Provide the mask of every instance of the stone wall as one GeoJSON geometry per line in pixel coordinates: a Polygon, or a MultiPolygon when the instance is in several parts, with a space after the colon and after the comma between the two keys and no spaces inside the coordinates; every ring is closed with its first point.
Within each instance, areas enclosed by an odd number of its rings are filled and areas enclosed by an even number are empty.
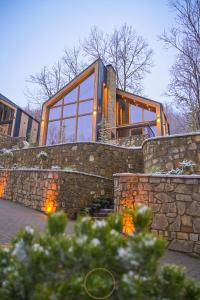
{"type": "Polygon", "coordinates": [[[45,212],[52,212],[62,208],[68,213],[69,217],[73,217],[81,209],[98,197],[104,196],[113,198],[113,180],[98,176],[89,175],[84,173],[72,172],[40,170],[0,170],[0,199],[10,200],[11,201],[20,203],[31,208],[45,212]]]}
{"type": "Polygon", "coordinates": [[[1,132],[0,134],[0,149],[5,148],[7,148],[8,149],[13,147],[14,146],[21,144],[24,139],[25,138],[19,137],[17,138],[2,134],[1,132]]]}
{"type": "Polygon", "coordinates": [[[200,133],[192,133],[194,134],[189,134],[169,136],[155,138],[149,139],[144,141],[143,145],[144,167],[146,173],[150,173],[153,166],[158,167],[163,170],[170,170],[179,167],[179,162],[186,160],[192,160],[196,164],[194,167],[194,171],[196,174],[200,174],[200,133]]]}
{"type": "Polygon", "coordinates": [[[108,177],[112,178],[114,173],[123,172],[143,172],[143,158],[141,149],[131,149],[120,147],[97,143],[71,143],[67,144],[63,144],[51,146],[46,146],[24,149],[13,151],[13,155],[2,159],[1,164],[5,167],[9,168],[16,164],[20,166],[33,167],[39,165],[39,161],[36,156],[42,151],[48,152],[48,159],[43,163],[43,168],[50,169],[52,165],[59,165],[62,169],[67,168],[71,168],[80,171],[108,177]]]}
{"type": "Polygon", "coordinates": [[[114,184],[115,210],[119,210],[123,207],[119,204],[122,202],[144,203],[153,209],[153,217],[151,225],[151,231],[160,236],[165,238],[169,241],[168,248],[172,250],[193,253],[200,255],[200,176],[188,176],[184,175],[180,176],[167,176],[136,174],[116,174],[114,177],[114,184]]]}

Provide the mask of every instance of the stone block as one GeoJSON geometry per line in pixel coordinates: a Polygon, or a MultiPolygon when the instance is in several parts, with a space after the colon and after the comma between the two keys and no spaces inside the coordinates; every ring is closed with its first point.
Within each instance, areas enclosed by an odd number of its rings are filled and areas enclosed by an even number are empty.
{"type": "Polygon", "coordinates": [[[161,213],[176,213],[176,206],[174,202],[173,203],[167,202],[168,203],[163,203],[161,207],[161,213]]]}
{"type": "Polygon", "coordinates": [[[192,221],[191,216],[185,215],[184,214],[181,218],[181,224],[184,226],[192,226],[192,221]]]}
{"type": "Polygon", "coordinates": [[[200,217],[200,203],[199,203],[195,201],[194,200],[188,208],[187,207],[186,213],[192,216],[195,216],[200,217]]]}
{"type": "Polygon", "coordinates": [[[146,183],[150,180],[149,179],[148,177],[140,177],[139,180],[139,182],[146,183]]]}
{"type": "Polygon", "coordinates": [[[188,240],[188,233],[178,232],[177,233],[177,239],[184,240],[188,240]]]}
{"type": "Polygon", "coordinates": [[[167,170],[170,170],[174,168],[174,166],[172,162],[168,162],[168,164],[167,162],[165,166],[167,170]]]}
{"type": "Polygon", "coordinates": [[[183,215],[185,212],[186,206],[184,202],[177,202],[176,206],[177,204],[177,211],[179,215],[183,215]]]}
{"type": "Polygon", "coordinates": [[[171,241],[168,247],[169,250],[179,251],[182,252],[191,253],[193,249],[193,243],[192,241],[188,241],[175,239],[171,241]]]}
{"type": "Polygon", "coordinates": [[[180,184],[176,187],[175,192],[178,193],[187,195],[192,194],[192,186],[190,185],[180,184]]]}
{"type": "Polygon", "coordinates": [[[197,144],[196,143],[192,143],[188,146],[188,150],[196,150],[197,148],[197,144]]]}
{"type": "Polygon", "coordinates": [[[194,218],[193,223],[194,232],[197,233],[199,233],[200,235],[200,218],[194,218]]]}
{"type": "Polygon", "coordinates": [[[170,192],[174,190],[175,189],[175,185],[174,185],[170,183],[171,184],[167,183],[165,185],[165,190],[166,192],[170,192]]]}
{"type": "Polygon", "coordinates": [[[92,162],[94,162],[94,155],[90,155],[89,157],[89,161],[92,162]]]}
{"type": "Polygon", "coordinates": [[[149,180],[150,183],[160,183],[161,179],[162,178],[150,177],[149,180]]]}
{"type": "Polygon", "coordinates": [[[195,234],[191,233],[189,237],[190,240],[193,241],[198,241],[198,234],[195,234]]]}
{"type": "Polygon", "coordinates": [[[170,223],[169,230],[172,231],[180,231],[181,221],[181,220],[180,216],[177,216],[175,220],[171,225],[170,223]]]}
{"type": "Polygon", "coordinates": [[[155,198],[159,200],[164,203],[167,202],[173,202],[176,200],[169,195],[169,194],[162,192],[160,193],[155,194],[155,198]]]}
{"type": "Polygon", "coordinates": [[[154,191],[156,192],[160,192],[164,191],[165,184],[164,183],[160,183],[160,184],[154,187],[154,191]]]}
{"type": "Polygon", "coordinates": [[[157,213],[155,212],[159,212],[161,205],[162,204],[157,204],[149,203],[149,207],[151,208],[152,212],[157,213]]]}
{"type": "Polygon", "coordinates": [[[184,202],[192,201],[192,199],[191,195],[177,194],[176,195],[176,200],[181,201],[186,201],[184,202]]]}
{"type": "Polygon", "coordinates": [[[168,226],[168,221],[165,215],[166,214],[156,214],[155,216],[154,214],[153,221],[151,227],[152,229],[165,230],[168,226]]]}

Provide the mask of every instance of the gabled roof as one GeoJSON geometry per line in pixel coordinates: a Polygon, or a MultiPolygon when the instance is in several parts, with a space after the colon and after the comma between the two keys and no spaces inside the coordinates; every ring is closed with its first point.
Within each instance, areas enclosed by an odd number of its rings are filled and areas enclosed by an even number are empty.
{"type": "Polygon", "coordinates": [[[128,92],[124,90],[119,89],[117,87],[116,91],[116,94],[122,95],[123,93],[124,95],[127,94],[127,98],[129,96],[139,98],[144,101],[152,102],[152,104],[157,105],[161,105],[162,107],[162,103],[148,98],[143,96],[139,95],[129,92],[128,92]]]}
{"type": "Polygon", "coordinates": [[[28,113],[23,109],[16,104],[12,101],[6,97],[2,94],[0,92],[0,101],[1,99],[3,100],[17,109],[21,110],[21,111],[30,117],[37,122],[40,123],[40,122],[28,113]]]}
{"type": "Polygon", "coordinates": [[[64,94],[65,90],[70,86],[74,86],[72,85],[75,84],[77,80],[79,80],[80,76],[81,78],[84,73],[87,73],[88,70],[94,68],[96,64],[101,63],[103,64],[102,60],[99,58],[96,60],[81,72],[70,81],[61,89],[48,99],[43,103],[43,106],[47,104],[48,102],[53,100],[54,99],[55,99],[61,95],[64,94]]]}

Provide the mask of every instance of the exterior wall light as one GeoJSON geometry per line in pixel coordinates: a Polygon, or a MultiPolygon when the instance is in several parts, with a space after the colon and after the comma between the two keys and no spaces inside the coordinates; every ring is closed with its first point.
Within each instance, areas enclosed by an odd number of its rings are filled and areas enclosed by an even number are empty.
{"type": "Polygon", "coordinates": [[[7,184],[8,178],[8,173],[6,173],[4,177],[1,179],[0,177],[0,198],[3,198],[7,184]]]}
{"type": "Polygon", "coordinates": [[[133,216],[134,208],[134,200],[132,199],[122,199],[120,202],[120,211],[122,211],[122,230],[125,235],[131,235],[134,233],[135,229],[133,216]]]}

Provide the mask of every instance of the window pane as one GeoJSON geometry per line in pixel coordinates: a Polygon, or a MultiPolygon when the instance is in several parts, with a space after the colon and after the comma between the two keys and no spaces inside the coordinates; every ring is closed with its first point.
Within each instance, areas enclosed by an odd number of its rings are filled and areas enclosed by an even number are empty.
{"type": "Polygon", "coordinates": [[[77,87],[75,88],[67,94],[65,95],[64,100],[64,104],[75,102],[77,101],[77,97],[78,89],[77,87]]]}
{"type": "Polygon", "coordinates": [[[78,130],[77,141],[91,141],[92,139],[92,115],[87,115],[89,116],[83,116],[78,118],[78,130]]]}
{"type": "Polygon", "coordinates": [[[88,101],[82,102],[79,103],[79,114],[81,114],[92,113],[93,111],[93,99],[92,101],[88,101]]]}
{"type": "Polygon", "coordinates": [[[49,122],[48,124],[47,139],[46,144],[48,145],[60,143],[59,142],[60,125],[60,121],[57,121],[53,122],[49,122]]]}
{"type": "Polygon", "coordinates": [[[69,119],[63,120],[62,123],[62,140],[63,144],[65,142],[74,142],[75,140],[75,136],[76,122],[76,118],[71,118],[69,119]]]}
{"type": "Polygon", "coordinates": [[[92,98],[94,97],[94,74],[91,75],[85,80],[80,84],[80,94],[79,99],[82,100],[92,98]]]}
{"type": "Polygon", "coordinates": [[[144,109],[144,119],[145,121],[152,120],[156,120],[156,113],[148,110],[144,109]]]}
{"type": "Polygon", "coordinates": [[[149,135],[150,137],[155,136],[157,136],[157,127],[155,126],[149,126],[151,127],[146,127],[145,129],[145,133],[149,135]]]}
{"type": "Polygon", "coordinates": [[[58,108],[51,108],[49,111],[49,120],[53,120],[61,118],[61,107],[56,107],[58,108]]]}
{"type": "Polygon", "coordinates": [[[70,104],[72,105],[68,105],[64,106],[63,113],[63,118],[71,116],[75,116],[76,114],[77,104],[70,104]]]}
{"type": "Polygon", "coordinates": [[[63,99],[60,100],[53,105],[53,107],[57,106],[62,105],[62,103],[63,99]]]}
{"type": "Polygon", "coordinates": [[[132,105],[130,105],[131,109],[131,122],[142,122],[142,108],[138,106],[132,105]]]}

